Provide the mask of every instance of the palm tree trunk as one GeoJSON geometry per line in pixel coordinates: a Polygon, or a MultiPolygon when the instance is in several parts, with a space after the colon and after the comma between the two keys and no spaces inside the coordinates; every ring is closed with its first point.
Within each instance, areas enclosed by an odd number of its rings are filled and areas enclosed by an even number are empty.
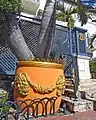
{"type": "Polygon", "coordinates": [[[48,40],[47,46],[44,57],[46,58],[50,56],[51,48],[53,41],[55,37],[55,33],[56,21],[56,12],[54,8],[53,14],[51,20],[50,27],[49,25],[50,29],[49,34],[47,37],[47,42],[48,40]]]}
{"type": "Polygon", "coordinates": [[[3,37],[7,43],[13,54],[16,56],[18,60],[30,60],[34,58],[34,56],[28,47],[24,39],[20,29],[17,23],[16,18],[15,20],[12,14],[10,17],[10,14],[6,14],[6,19],[7,17],[6,21],[7,19],[6,23],[7,22],[6,26],[3,30],[3,37]]]}
{"type": "Polygon", "coordinates": [[[56,0],[47,0],[46,3],[43,14],[42,19],[40,30],[39,42],[38,47],[38,51],[37,56],[40,57],[45,58],[43,57],[48,57],[50,50],[51,45],[54,37],[53,38],[55,31],[54,33],[55,29],[54,30],[55,26],[55,19],[56,21],[55,17],[55,13],[56,9],[55,10],[56,4],[56,0]]]}

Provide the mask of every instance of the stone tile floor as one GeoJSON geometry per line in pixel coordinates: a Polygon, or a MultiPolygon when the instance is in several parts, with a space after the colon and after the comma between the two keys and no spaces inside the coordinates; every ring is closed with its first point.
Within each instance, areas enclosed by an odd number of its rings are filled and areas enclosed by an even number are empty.
{"type": "Polygon", "coordinates": [[[56,116],[44,118],[39,118],[39,120],[96,120],[96,111],[88,111],[86,112],[82,112],[78,113],[80,112],[73,114],[75,115],[67,116],[56,116]]]}

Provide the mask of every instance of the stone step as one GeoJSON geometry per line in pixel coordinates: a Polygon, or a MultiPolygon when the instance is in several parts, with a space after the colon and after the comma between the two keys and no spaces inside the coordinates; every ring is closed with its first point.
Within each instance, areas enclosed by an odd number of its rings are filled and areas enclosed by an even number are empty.
{"type": "Polygon", "coordinates": [[[66,83],[66,88],[70,89],[74,89],[74,85],[69,83],[67,85],[66,83]]]}
{"type": "Polygon", "coordinates": [[[95,96],[96,96],[96,94],[93,93],[96,93],[96,79],[90,79],[88,80],[80,80],[78,88],[79,93],[80,92],[84,91],[88,94],[85,95],[89,96],[93,96],[92,95],[95,96]],[[95,95],[93,95],[93,94],[94,94],[95,95]]]}
{"type": "Polygon", "coordinates": [[[88,80],[80,80],[79,84],[88,84],[93,83],[94,84],[95,83],[96,85],[96,79],[90,79],[88,80]]]}
{"type": "Polygon", "coordinates": [[[66,81],[74,81],[74,79],[72,78],[70,79],[66,79],[66,81]]]}
{"type": "Polygon", "coordinates": [[[62,95],[67,97],[74,98],[74,90],[73,89],[69,89],[65,88],[65,90],[63,94],[62,95]]]}
{"type": "Polygon", "coordinates": [[[93,102],[88,100],[80,99],[79,99],[76,101],[73,100],[75,99],[70,99],[69,97],[63,96],[62,99],[62,107],[66,105],[66,109],[70,112],[82,112],[90,110],[93,110],[93,102]]]}
{"type": "Polygon", "coordinates": [[[66,88],[69,89],[74,89],[74,83],[72,79],[71,80],[67,80],[66,83],[66,88]]]}
{"type": "Polygon", "coordinates": [[[66,76],[66,80],[72,80],[74,78],[70,77],[72,78],[67,78],[66,76]]]}
{"type": "Polygon", "coordinates": [[[62,100],[67,101],[71,103],[74,103],[74,98],[66,97],[68,96],[64,96],[63,95],[62,100]]]}
{"type": "Polygon", "coordinates": [[[94,90],[84,90],[86,91],[82,90],[84,91],[79,91],[80,96],[82,96],[82,98],[91,98],[96,100],[96,89],[94,90]]]}
{"type": "Polygon", "coordinates": [[[82,85],[79,85],[78,90],[80,91],[81,90],[82,91],[86,91],[87,89],[87,91],[91,90],[96,91],[96,84],[90,84],[92,83],[88,84],[83,85],[85,84],[82,85]]]}
{"type": "Polygon", "coordinates": [[[73,89],[69,89],[65,88],[65,92],[75,93],[74,92],[74,90],[73,89]]]}
{"type": "Polygon", "coordinates": [[[65,96],[71,98],[69,99],[74,98],[74,94],[73,94],[66,93],[61,96],[65,96]]]}
{"type": "Polygon", "coordinates": [[[69,81],[67,83],[66,81],[66,86],[70,85],[68,86],[73,85],[74,85],[74,83],[69,81]]]}
{"type": "Polygon", "coordinates": [[[67,97],[74,98],[74,83],[72,78],[70,79],[66,79],[66,87],[63,94],[62,95],[67,97]]]}
{"type": "Polygon", "coordinates": [[[66,81],[66,85],[70,85],[68,84],[74,85],[73,81],[66,81]]]}
{"type": "Polygon", "coordinates": [[[79,82],[79,85],[83,85],[92,84],[94,85],[95,84],[96,86],[96,82],[91,82],[93,81],[88,82],[87,81],[83,82],[79,82]]]}

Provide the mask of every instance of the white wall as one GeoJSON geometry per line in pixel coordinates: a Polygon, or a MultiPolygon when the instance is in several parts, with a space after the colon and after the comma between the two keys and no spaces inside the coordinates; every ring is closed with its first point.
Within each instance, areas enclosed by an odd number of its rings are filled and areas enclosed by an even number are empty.
{"type": "Polygon", "coordinates": [[[21,0],[22,2],[22,7],[25,9],[23,10],[26,14],[27,13],[34,15],[35,15],[38,8],[40,4],[40,3],[33,0],[21,0]]]}
{"type": "Polygon", "coordinates": [[[79,23],[78,20],[76,20],[75,25],[76,26],[82,28],[87,29],[89,34],[91,35],[95,33],[96,29],[96,24],[93,23],[89,20],[87,24],[82,26],[81,25],[80,21],[79,23]]]}
{"type": "Polygon", "coordinates": [[[44,10],[44,5],[45,7],[46,0],[40,0],[40,4],[39,9],[44,10]]]}
{"type": "Polygon", "coordinates": [[[87,78],[87,80],[91,78],[91,76],[89,66],[89,60],[90,58],[86,56],[79,56],[78,59],[78,64],[79,76],[80,80],[86,80],[87,78]]]}

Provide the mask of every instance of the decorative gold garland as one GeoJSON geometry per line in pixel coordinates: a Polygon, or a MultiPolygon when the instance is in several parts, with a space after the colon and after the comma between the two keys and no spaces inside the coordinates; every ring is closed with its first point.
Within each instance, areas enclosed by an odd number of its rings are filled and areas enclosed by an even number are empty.
{"type": "Polygon", "coordinates": [[[57,89],[57,93],[58,91],[62,92],[60,91],[64,90],[65,86],[65,80],[64,76],[60,75],[57,80],[55,85],[46,86],[40,85],[38,85],[30,81],[29,80],[26,74],[27,73],[20,73],[16,75],[14,85],[16,89],[17,87],[20,93],[21,94],[25,96],[28,95],[30,85],[33,89],[34,90],[36,90],[34,91],[40,94],[48,94],[52,92],[57,89]]]}

